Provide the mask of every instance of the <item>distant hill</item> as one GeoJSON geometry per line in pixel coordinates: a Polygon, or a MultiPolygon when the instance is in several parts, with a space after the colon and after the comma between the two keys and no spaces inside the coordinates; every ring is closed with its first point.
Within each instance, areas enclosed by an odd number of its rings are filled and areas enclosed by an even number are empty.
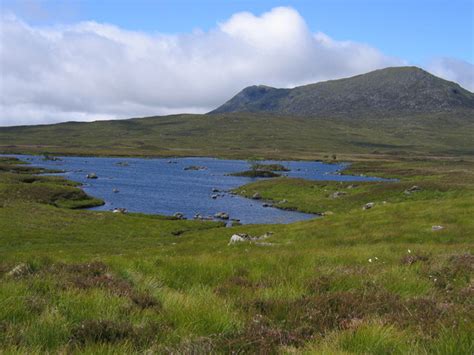
{"type": "Polygon", "coordinates": [[[455,83],[444,80],[416,67],[393,67],[379,70],[345,79],[334,80],[296,87],[292,89],[279,89],[261,85],[247,87],[231,99],[210,113],[212,114],[237,112],[268,113],[290,116],[365,116],[384,115],[417,114],[444,112],[460,109],[474,109],[474,94],[455,83]]]}

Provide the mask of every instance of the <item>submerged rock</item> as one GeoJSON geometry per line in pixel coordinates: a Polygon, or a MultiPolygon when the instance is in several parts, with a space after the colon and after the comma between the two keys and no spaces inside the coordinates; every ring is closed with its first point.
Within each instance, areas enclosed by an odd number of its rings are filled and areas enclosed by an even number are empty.
{"type": "Polygon", "coordinates": [[[125,161],[121,162],[117,162],[115,165],[124,167],[128,167],[129,165],[129,163],[125,161]]]}
{"type": "Polygon", "coordinates": [[[184,170],[188,171],[189,170],[199,171],[200,170],[206,170],[207,168],[203,166],[196,166],[192,165],[194,166],[189,166],[184,168],[184,170]]]}

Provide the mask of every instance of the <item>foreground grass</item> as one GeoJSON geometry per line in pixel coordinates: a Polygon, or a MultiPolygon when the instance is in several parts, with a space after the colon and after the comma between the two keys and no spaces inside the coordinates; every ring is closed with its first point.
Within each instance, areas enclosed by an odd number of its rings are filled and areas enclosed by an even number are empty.
{"type": "Polygon", "coordinates": [[[248,194],[259,192],[264,198],[275,201],[287,200],[283,207],[315,212],[332,212],[321,218],[289,225],[257,225],[228,228],[213,222],[184,221],[136,214],[124,215],[71,209],[76,203],[57,203],[56,190],[65,188],[75,193],[80,190],[61,179],[31,175],[27,167],[5,160],[0,178],[0,283],[0,349],[7,353],[73,352],[86,353],[174,352],[179,353],[223,352],[344,353],[412,353],[469,354],[473,352],[474,310],[473,298],[474,172],[472,162],[447,161],[394,161],[364,162],[352,165],[353,172],[398,177],[400,181],[392,183],[366,183],[350,188],[345,184],[276,178],[243,187],[238,192],[248,194]],[[232,233],[243,232],[257,236],[270,231],[274,234],[264,244],[250,243],[227,246],[232,233]],[[410,194],[403,192],[415,184],[422,189],[410,194]],[[376,202],[370,210],[361,209],[366,202],[376,202]],[[442,225],[444,229],[433,232],[432,225],[442,225]],[[340,191],[348,192],[334,198],[333,193],[340,191]]]}

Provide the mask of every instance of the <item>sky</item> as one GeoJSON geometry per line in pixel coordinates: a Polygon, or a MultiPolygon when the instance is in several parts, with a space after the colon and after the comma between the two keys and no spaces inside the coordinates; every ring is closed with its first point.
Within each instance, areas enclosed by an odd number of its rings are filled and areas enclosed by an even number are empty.
{"type": "Polygon", "coordinates": [[[457,82],[469,91],[474,91],[474,0],[306,0],[283,1],[211,0],[193,1],[123,0],[0,0],[0,126],[124,118],[179,113],[204,113],[218,106],[248,85],[261,84],[280,87],[289,87],[359,74],[390,66],[415,65],[443,78],[457,82]]]}

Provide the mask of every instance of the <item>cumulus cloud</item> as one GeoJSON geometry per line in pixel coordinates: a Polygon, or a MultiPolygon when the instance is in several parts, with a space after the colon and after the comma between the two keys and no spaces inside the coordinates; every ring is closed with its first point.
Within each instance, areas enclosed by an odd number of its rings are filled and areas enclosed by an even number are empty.
{"type": "Polygon", "coordinates": [[[248,13],[238,13],[209,31],[174,35],[128,31],[113,25],[93,22],[83,22],[67,26],[33,27],[12,14],[3,15],[0,20],[0,66],[1,70],[0,125],[36,124],[73,120],[89,120],[123,118],[184,112],[206,112],[218,106],[246,86],[256,84],[289,87],[324,80],[345,77],[389,66],[406,64],[400,59],[389,57],[369,45],[348,41],[337,41],[322,33],[312,33],[299,13],[292,8],[280,7],[258,16],[248,13]]]}
{"type": "Polygon", "coordinates": [[[474,93],[474,65],[468,62],[462,60],[451,58],[435,58],[427,65],[426,69],[433,74],[445,79],[459,83],[463,87],[474,93]]]}

